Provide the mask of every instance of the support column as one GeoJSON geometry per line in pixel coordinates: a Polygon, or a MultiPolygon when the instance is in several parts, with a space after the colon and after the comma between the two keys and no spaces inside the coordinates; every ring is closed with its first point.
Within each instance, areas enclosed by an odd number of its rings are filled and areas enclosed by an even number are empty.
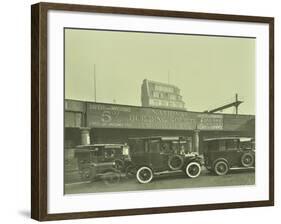
{"type": "Polygon", "coordinates": [[[81,137],[81,145],[89,145],[91,143],[90,140],[90,128],[85,127],[81,127],[80,129],[81,137]]]}
{"type": "Polygon", "coordinates": [[[193,140],[193,152],[195,152],[199,154],[199,132],[200,132],[197,128],[195,131],[194,129],[193,140]]]}
{"type": "Polygon", "coordinates": [[[193,141],[191,136],[189,139],[188,137],[188,153],[192,153],[193,151],[192,143],[193,141]]]}

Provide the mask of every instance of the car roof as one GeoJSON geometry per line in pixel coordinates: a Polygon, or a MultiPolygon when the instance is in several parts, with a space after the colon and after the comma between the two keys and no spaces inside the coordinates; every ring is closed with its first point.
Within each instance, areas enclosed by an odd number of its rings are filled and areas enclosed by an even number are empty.
{"type": "Polygon", "coordinates": [[[89,145],[78,145],[77,148],[84,148],[97,147],[112,148],[119,148],[125,145],[121,144],[91,144],[89,145]]]}
{"type": "Polygon", "coordinates": [[[182,136],[150,136],[148,137],[141,137],[129,138],[129,140],[151,140],[149,139],[153,140],[156,139],[166,141],[175,140],[173,141],[180,140],[186,140],[186,138],[182,136]]]}
{"type": "Polygon", "coordinates": [[[251,141],[253,138],[247,137],[217,137],[219,138],[214,138],[204,139],[204,142],[216,141],[223,140],[239,140],[241,142],[251,141]]]}

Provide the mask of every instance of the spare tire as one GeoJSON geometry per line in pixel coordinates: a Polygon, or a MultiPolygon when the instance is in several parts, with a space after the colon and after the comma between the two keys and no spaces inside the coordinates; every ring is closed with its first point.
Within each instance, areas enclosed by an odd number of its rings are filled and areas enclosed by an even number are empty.
{"type": "Polygon", "coordinates": [[[184,162],[182,156],[178,155],[173,155],[169,158],[168,163],[168,165],[171,170],[178,170],[182,168],[184,162]]]}
{"type": "Polygon", "coordinates": [[[241,164],[245,167],[252,167],[254,164],[254,155],[252,153],[248,152],[247,152],[243,154],[241,158],[241,164]]]}

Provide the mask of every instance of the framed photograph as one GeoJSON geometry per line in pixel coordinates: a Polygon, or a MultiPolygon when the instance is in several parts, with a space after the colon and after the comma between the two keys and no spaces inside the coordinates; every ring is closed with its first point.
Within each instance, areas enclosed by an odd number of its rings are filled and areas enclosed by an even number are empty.
{"type": "Polygon", "coordinates": [[[232,15],[145,9],[47,3],[32,4],[32,47],[31,51],[32,63],[32,174],[32,218],[40,221],[51,220],[176,212],[264,206],[274,206],[274,18],[267,17],[232,15]]]}

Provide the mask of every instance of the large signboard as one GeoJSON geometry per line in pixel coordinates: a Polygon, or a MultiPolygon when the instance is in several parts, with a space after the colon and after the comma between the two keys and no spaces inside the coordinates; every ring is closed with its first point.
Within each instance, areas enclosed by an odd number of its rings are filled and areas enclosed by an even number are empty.
{"type": "Polygon", "coordinates": [[[223,130],[223,115],[211,114],[206,114],[183,111],[168,110],[149,108],[135,107],[112,105],[89,103],[87,106],[87,126],[95,128],[120,128],[143,129],[159,129],[182,130],[193,130],[197,129],[202,130],[223,130]]]}
{"type": "Polygon", "coordinates": [[[148,106],[158,108],[182,109],[185,110],[184,105],[185,107],[185,105],[180,94],[180,89],[176,86],[164,83],[161,83],[145,79],[143,82],[142,87],[142,105],[144,106],[148,106]]]}

